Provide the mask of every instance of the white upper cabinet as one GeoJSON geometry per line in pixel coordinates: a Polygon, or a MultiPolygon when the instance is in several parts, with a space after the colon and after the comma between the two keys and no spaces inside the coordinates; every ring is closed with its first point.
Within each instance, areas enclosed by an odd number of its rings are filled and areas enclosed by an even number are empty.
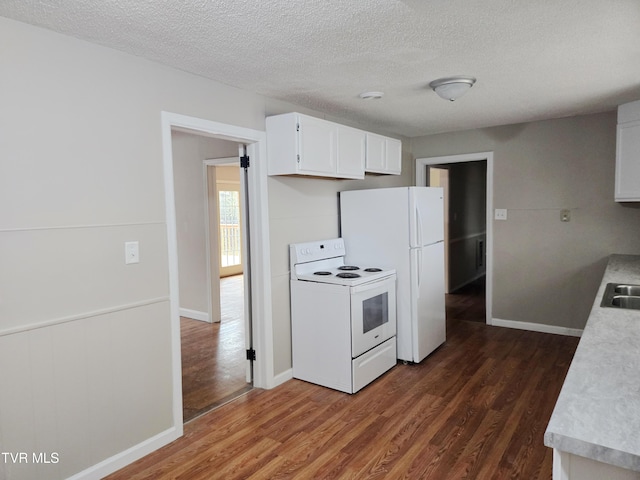
{"type": "Polygon", "coordinates": [[[268,169],[269,175],[304,175],[336,178],[363,179],[366,171],[381,174],[401,174],[401,141],[298,113],[297,112],[266,117],[268,169]]]}
{"type": "Polygon", "coordinates": [[[340,125],[337,125],[337,172],[339,177],[356,178],[364,178],[366,143],[366,134],[364,131],[340,125]]]}
{"type": "Polygon", "coordinates": [[[298,173],[325,175],[333,176],[336,172],[336,147],[337,133],[335,128],[332,124],[316,118],[303,116],[299,116],[296,126],[296,134],[299,143],[298,156],[296,161],[298,168],[298,173]]]}
{"type": "Polygon", "coordinates": [[[384,174],[401,174],[401,141],[392,138],[370,133],[366,133],[366,161],[365,172],[384,174]]]}
{"type": "Polygon", "coordinates": [[[339,178],[364,179],[365,132],[313,117],[297,113],[289,113],[266,118],[268,169],[269,175],[304,175],[339,178]]]}
{"type": "Polygon", "coordinates": [[[633,201],[640,201],[640,101],[629,103],[618,107],[618,117],[616,151],[615,194],[615,200],[620,202],[633,201]]]}

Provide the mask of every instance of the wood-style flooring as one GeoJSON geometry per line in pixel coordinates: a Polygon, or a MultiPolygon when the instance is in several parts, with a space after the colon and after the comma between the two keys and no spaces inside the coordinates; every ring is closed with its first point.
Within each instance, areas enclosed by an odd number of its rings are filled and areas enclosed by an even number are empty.
{"type": "MultiPolygon", "coordinates": [[[[543,445],[543,434],[578,342],[578,338],[488,326],[480,319],[461,319],[448,316],[447,342],[421,363],[414,365],[399,364],[360,392],[350,395],[293,379],[271,390],[256,389],[186,424],[183,437],[114,474],[109,479],[389,479],[551,479],[552,451],[543,445]]],[[[453,301],[467,301],[458,295],[447,295],[448,312],[457,311],[453,301]]]]}
{"type": "Polygon", "coordinates": [[[221,322],[211,323],[181,317],[182,378],[183,398],[183,421],[187,422],[207,411],[220,405],[251,389],[251,384],[246,382],[246,358],[245,347],[243,275],[221,278],[221,322]]]}
{"type": "Polygon", "coordinates": [[[454,291],[447,295],[446,308],[446,314],[447,318],[459,320],[486,322],[486,277],[483,276],[454,291]]]}

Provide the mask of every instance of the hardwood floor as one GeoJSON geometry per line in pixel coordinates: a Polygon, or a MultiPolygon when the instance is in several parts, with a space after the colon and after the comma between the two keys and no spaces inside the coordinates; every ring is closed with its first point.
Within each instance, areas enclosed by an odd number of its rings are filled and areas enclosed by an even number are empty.
{"type": "Polygon", "coordinates": [[[447,311],[446,316],[450,319],[486,322],[486,289],[485,285],[486,279],[484,276],[456,290],[448,295],[446,305],[447,311]]]}
{"type": "Polygon", "coordinates": [[[186,422],[230,400],[252,388],[246,381],[246,360],[244,330],[244,311],[243,275],[221,278],[221,321],[217,323],[209,323],[181,317],[182,376],[183,398],[183,417],[186,422]]]}
{"type": "MultiPolygon", "coordinates": [[[[356,394],[349,395],[297,380],[291,380],[272,390],[255,389],[233,401],[186,424],[183,437],[114,474],[108,479],[334,479],[551,479],[552,451],[543,445],[543,434],[577,344],[577,338],[487,326],[483,323],[448,317],[447,343],[418,365],[398,365],[356,394]]],[[[448,295],[449,311],[456,311],[453,302],[464,300],[460,296],[448,295]]]]}

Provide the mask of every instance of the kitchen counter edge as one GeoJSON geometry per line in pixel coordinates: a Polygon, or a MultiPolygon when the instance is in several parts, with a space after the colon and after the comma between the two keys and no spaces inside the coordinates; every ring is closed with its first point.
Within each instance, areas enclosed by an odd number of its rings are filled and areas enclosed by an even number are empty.
{"type": "Polygon", "coordinates": [[[623,255],[615,254],[610,257],[589,317],[544,436],[544,444],[548,447],[627,469],[640,472],[640,360],[640,310],[629,310],[600,306],[607,283],[619,283],[640,284],[640,255],[623,255]]]}

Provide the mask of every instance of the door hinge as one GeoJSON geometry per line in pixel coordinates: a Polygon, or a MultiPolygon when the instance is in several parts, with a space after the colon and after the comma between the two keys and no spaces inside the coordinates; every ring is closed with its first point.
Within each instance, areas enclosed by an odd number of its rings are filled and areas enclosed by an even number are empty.
{"type": "Polygon", "coordinates": [[[246,352],[246,359],[251,361],[255,361],[256,359],[256,351],[253,349],[247,349],[246,352]]]}
{"type": "Polygon", "coordinates": [[[250,164],[250,159],[248,155],[245,155],[240,157],[240,164],[241,168],[248,168],[250,164]]]}

